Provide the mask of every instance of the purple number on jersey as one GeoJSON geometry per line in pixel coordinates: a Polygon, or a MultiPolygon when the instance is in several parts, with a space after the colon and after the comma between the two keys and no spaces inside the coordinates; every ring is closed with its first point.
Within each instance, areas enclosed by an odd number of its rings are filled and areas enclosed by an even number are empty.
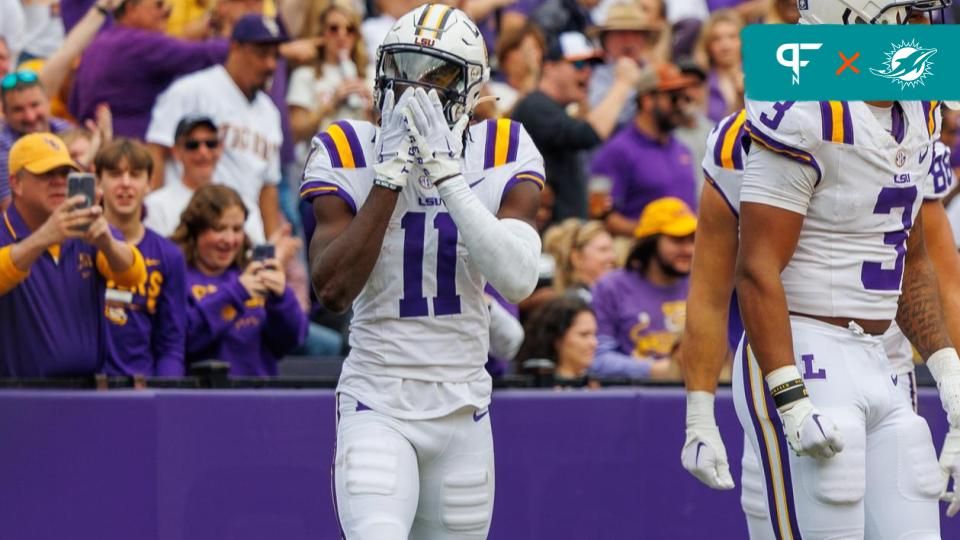
{"type": "Polygon", "coordinates": [[[795,101],[786,101],[782,102],[778,102],[774,103],[773,107],[776,112],[775,116],[772,118],[768,117],[766,112],[761,114],[760,119],[762,123],[771,129],[776,130],[780,126],[785,114],[795,103],[795,101]]]}
{"type": "Polygon", "coordinates": [[[881,262],[867,261],[863,263],[861,274],[861,281],[864,287],[869,290],[896,290],[900,288],[906,252],[906,241],[908,237],[908,232],[912,226],[912,209],[918,194],[916,186],[907,187],[886,187],[881,190],[873,214],[888,214],[898,208],[902,209],[902,230],[886,233],[884,237],[884,244],[894,246],[897,256],[894,269],[883,269],[881,262]]]}
{"type": "Polygon", "coordinates": [[[930,173],[933,177],[935,193],[939,195],[943,193],[949,189],[953,182],[953,172],[949,162],[950,158],[950,152],[949,151],[933,156],[931,166],[930,173]]]}
{"type": "MultiPolygon", "coordinates": [[[[424,245],[426,230],[426,214],[422,212],[407,212],[401,220],[401,227],[404,231],[403,276],[403,296],[400,300],[399,313],[401,317],[419,317],[429,315],[427,301],[423,293],[423,267],[424,245]]],[[[458,232],[455,224],[448,213],[438,213],[434,220],[434,227],[438,232],[437,267],[437,296],[433,298],[434,316],[452,315],[461,313],[460,297],[456,291],[457,246],[458,232]]]]}

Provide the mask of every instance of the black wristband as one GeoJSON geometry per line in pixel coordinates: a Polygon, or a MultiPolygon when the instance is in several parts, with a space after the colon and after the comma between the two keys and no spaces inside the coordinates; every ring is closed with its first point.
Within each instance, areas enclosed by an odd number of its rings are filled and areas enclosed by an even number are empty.
{"type": "Polygon", "coordinates": [[[95,9],[100,12],[103,16],[108,18],[111,16],[112,12],[107,8],[99,4],[94,4],[95,9]]]}
{"type": "Polygon", "coordinates": [[[375,178],[373,182],[374,185],[380,187],[396,192],[401,192],[403,188],[402,186],[391,183],[387,181],[375,178]]]}
{"type": "Polygon", "coordinates": [[[806,388],[802,381],[797,380],[797,384],[789,386],[788,388],[772,395],[776,407],[779,409],[792,403],[808,397],[807,389],[806,388]]]}

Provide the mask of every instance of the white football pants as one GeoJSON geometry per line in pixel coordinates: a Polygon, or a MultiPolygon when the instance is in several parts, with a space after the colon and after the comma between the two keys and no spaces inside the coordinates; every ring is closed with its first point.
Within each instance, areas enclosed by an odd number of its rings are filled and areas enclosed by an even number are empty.
{"type": "Polygon", "coordinates": [[[492,517],[494,486],[494,456],[489,410],[477,411],[474,407],[464,408],[444,417],[426,420],[402,420],[373,411],[346,394],[338,394],[337,438],[333,477],[335,504],[342,531],[347,540],[476,540],[486,538],[492,517]]]}
{"type": "Polygon", "coordinates": [[[737,352],[733,384],[736,410],[746,435],[741,500],[752,539],[870,539],[939,540],[938,492],[939,480],[936,454],[927,423],[913,412],[914,377],[895,373],[884,351],[882,339],[802,317],[790,317],[797,363],[814,405],[838,425],[846,445],[841,453],[826,460],[795,456],[789,449],[777,414],[749,345],[744,337],[737,352]]]}

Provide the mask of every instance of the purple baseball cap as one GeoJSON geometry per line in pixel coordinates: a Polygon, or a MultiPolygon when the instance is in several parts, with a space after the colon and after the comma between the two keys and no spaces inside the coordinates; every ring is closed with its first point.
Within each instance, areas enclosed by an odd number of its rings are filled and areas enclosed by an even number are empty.
{"type": "Polygon", "coordinates": [[[240,18],[233,27],[230,40],[241,43],[276,44],[285,42],[289,40],[287,33],[282,23],[277,18],[254,14],[247,14],[240,18]]]}

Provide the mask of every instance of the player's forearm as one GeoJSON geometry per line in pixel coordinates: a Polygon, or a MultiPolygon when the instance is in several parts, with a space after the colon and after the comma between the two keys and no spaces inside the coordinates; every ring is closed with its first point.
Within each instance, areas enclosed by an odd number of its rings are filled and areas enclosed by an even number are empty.
{"type": "Polygon", "coordinates": [[[944,321],[936,275],[927,257],[923,236],[922,222],[919,218],[908,240],[907,251],[901,295],[899,302],[896,320],[902,331],[924,360],[928,359],[934,352],[951,346],[944,321]]]}
{"type": "Polygon", "coordinates": [[[682,371],[687,391],[702,391],[715,393],[719,377],[729,353],[726,333],[729,301],[725,306],[712,305],[706,302],[687,302],[687,319],[683,339],[681,343],[683,362],[682,371]]]}
{"type": "Polygon", "coordinates": [[[334,312],[341,313],[347,310],[365,285],[378,259],[387,227],[398,199],[398,193],[385,188],[373,187],[366,201],[349,224],[341,231],[333,231],[329,236],[319,224],[310,246],[312,274],[311,281],[315,292],[323,305],[334,312]]]}
{"type": "Polygon", "coordinates": [[[737,274],[736,286],[741,314],[751,349],[764,375],[786,366],[795,365],[790,323],[785,291],[780,280],[780,272],[775,265],[762,265],[754,262],[740,261],[737,274]]]}
{"type": "Polygon", "coordinates": [[[539,276],[538,266],[541,247],[540,237],[533,227],[519,219],[499,219],[488,211],[470,189],[462,175],[458,175],[439,184],[438,191],[463,240],[468,252],[492,286],[510,302],[517,303],[528,297],[535,289],[539,276]]]}
{"type": "Polygon", "coordinates": [[[944,319],[951,342],[955,345],[960,344],[960,254],[957,250],[951,226],[942,203],[938,201],[927,201],[922,206],[925,248],[936,277],[944,319]]]}

